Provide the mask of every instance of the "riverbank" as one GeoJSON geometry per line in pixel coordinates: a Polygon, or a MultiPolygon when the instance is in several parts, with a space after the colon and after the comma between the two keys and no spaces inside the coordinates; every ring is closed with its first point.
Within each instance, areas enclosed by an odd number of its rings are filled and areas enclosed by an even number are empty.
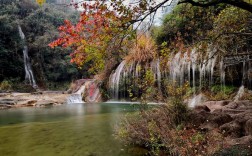
{"type": "Polygon", "coordinates": [[[116,137],[127,144],[133,144],[148,149],[151,155],[170,155],[174,154],[181,155],[213,155],[217,156],[226,155],[238,155],[243,152],[243,155],[252,155],[252,101],[248,100],[233,101],[229,100],[223,100],[221,101],[209,101],[203,102],[189,110],[185,111],[183,107],[184,103],[179,104],[177,103],[173,103],[165,105],[161,105],[153,109],[136,113],[132,115],[128,115],[116,129],[116,137]]]}
{"type": "Polygon", "coordinates": [[[21,107],[42,107],[60,105],[66,103],[68,95],[70,94],[65,94],[65,92],[59,91],[41,91],[43,92],[25,93],[0,93],[0,109],[16,108],[21,107]]]}

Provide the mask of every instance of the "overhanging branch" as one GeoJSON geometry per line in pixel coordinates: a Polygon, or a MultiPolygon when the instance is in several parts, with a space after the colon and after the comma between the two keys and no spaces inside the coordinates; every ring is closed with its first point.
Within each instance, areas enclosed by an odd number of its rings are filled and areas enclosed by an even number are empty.
{"type": "Polygon", "coordinates": [[[245,0],[207,0],[201,1],[187,0],[183,0],[178,3],[178,4],[189,3],[193,5],[193,6],[206,7],[207,7],[223,3],[223,4],[227,4],[243,9],[248,11],[252,13],[252,4],[244,1],[245,0]]]}

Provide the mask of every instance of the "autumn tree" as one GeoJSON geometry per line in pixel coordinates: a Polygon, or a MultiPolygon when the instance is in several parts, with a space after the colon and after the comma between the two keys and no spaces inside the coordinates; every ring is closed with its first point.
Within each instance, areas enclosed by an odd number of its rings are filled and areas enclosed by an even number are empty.
{"type": "MultiPolygon", "coordinates": [[[[69,5],[81,10],[81,18],[77,24],[73,24],[66,20],[64,25],[59,27],[60,37],[49,45],[52,47],[60,46],[65,47],[70,47],[73,51],[71,55],[71,61],[81,66],[85,63],[89,62],[92,64],[90,70],[91,73],[96,73],[103,70],[105,66],[111,63],[111,58],[116,58],[117,62],[123,57],[119,56],[124,54],[127,48],[127,43],[136,36],[136,30],[142,22],[149,22],[147,28],[150,28],[153,22],[158,9],[169,6],[172,6],[178,4],[191,4],[191,6],[203,7],[215,6],[221,4],[228,4],[242,9],[251,13],[251,5],[250,1],[242,0],[235,1],[233,0],[206,0],[202,1],[186,0],[165,0],[161,1],[147,0],[125,3],[127,2],[124,0],[101,1],[97,0],[91,2],[83,0],[83,1],[70,3],[69,5]]],[[[200,18],[206,18],[211,16],[202,13],[200,18]]],[[[192,30],[194,25],[186,26],[192,30]]],[[[205,36],[202,33],[201,36],[205,36]]],[[[188,20],[189,24],[190,20],[188,20]]]]}

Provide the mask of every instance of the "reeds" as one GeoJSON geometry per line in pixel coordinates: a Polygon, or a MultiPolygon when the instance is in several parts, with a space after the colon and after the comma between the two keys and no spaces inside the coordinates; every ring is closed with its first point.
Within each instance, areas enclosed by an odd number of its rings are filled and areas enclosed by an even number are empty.
{"type": "Polygon", "coordinates": [[[131,49],[130,49],[129,53],[125,58],[126,61],[129,62],[147,62],[156,58],[157,52],[157,46],[155,44],[154,40],[149,36],[142,34],[139,34],[135,43],[131,49]]]}

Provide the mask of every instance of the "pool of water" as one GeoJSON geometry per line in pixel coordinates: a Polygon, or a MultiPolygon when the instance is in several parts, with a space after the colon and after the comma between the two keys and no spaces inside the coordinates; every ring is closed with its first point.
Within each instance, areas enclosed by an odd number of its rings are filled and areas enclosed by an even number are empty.
{"type": "Polygon", "coordinates": [[[113,136],[114,125],[118,122],[120,122],[120,117],[125,113],[138,110],[138,105],[101,103],[102,104],[71,104],[47,108],[23,108],[4,110],[0,110],[0,156],[54,156],[58,155],[63,156],[126,156],[143,155],[142,149],[140,153],[137,149],[127,147],[116,140],[113,136]]]}

